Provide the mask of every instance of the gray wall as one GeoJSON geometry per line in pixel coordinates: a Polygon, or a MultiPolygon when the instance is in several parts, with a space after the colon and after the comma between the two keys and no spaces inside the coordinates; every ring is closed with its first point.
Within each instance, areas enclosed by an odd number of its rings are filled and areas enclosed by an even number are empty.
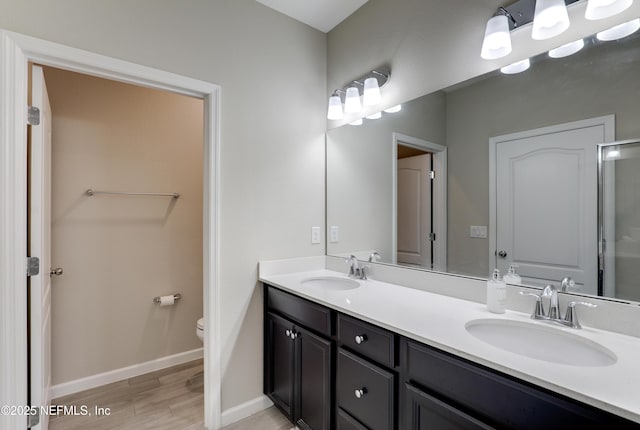
{"type": "Polygon", "coordinates": [[[324,225],[324,136],[326,121],[326,35],[250,0],[159,0],[60,1],[48,2],[33,0],[0,0],[0,27],[13,31],[219,84],[222,88],[221,121],[221,165],[220,274],[221,325],[223,362],[222,409],[227,409],[260,396],[262,392],[262,311],[261,292],[257,285],[257,260],[324,254],[324,246],[310,244],[310,227],[324,225]]]}

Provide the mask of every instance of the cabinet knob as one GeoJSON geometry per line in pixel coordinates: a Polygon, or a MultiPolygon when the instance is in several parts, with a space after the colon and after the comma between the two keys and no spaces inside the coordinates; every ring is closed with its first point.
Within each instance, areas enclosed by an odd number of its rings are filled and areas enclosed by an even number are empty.
{"type": "Polygon", "coordinates": [[[367,393],[367,389],[364,387],[360,389],[356,389],[354,393],[356,398],[360,399],[367,393]]]}
{"type": "Polygon", "coordinates": [[[287,329],[285,332],[286,336],[289,337],[291,336],[292,332],[291,330],[287,329]]]}
{"type": "Polygon", "coordinates": [[[293,341],[294,340],[298,337],[298,333],[294,331],[292,331],[290,337],[293,341]]]}
{"type": "Polygon", "coordinates": [[[366,340],[367,342],[367,336],[363,334],[364,335],[356,335],[355,337],[355,341],[357,345],[364,343],[366,340]]]}

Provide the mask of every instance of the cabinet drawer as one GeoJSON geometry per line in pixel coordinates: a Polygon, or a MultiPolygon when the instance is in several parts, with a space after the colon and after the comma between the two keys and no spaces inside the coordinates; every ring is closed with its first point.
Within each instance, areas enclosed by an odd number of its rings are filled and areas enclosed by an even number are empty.
{"type": "Polygon", "coordinates": [[[617,416],[529,384],[495,372],[488,369],[421,344],[404,339],[401,343],[401,358],[408,382],[424,387],[435,397],[463,410],[486,423],[502,428],[524,430],[538,430],[544,428],[603,428],[627,429],[638,428],[636,424],[617,416]]]}
{"type": "Polygon", "coordinates": [[[387,367],[394,367],[395,363],[395,334],[362,321],[340,314],[339,313],[337,325],[339,341],[345,346],[387,367]]]}
{"type": "Polygon", "coordinates": [[[276,289],[272,287],[268,287],[267,292],[267,308],[287,316],[299,324],[324,335],[331,336],[334,332],[334,312],[326,307],[317,304],[276,289]]]}
{"type": "Polygon", "coordinates": [[[394,429],[395,401],[394,374],[387,371],[362,359],[347,351],[340,348],[337,355],[337,367],[336,400],[338,406],[368,428],[372,430],[390,430],[394,429]]]}
{"type": "Polygon", "coordinates": [[[342,409],[338,407],[337,414],[337,430],[369,430],[361,424],[342,409]]]}

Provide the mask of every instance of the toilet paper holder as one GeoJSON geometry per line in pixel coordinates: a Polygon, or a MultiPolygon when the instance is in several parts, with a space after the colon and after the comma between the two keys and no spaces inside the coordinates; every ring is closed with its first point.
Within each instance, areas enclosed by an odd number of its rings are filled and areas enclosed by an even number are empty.
{"type": "MultiPolygon", "coordinates": [[[[154,296],[153,302],[156,304],[160,304],[161,302],[161,298],[160,296],[156,296],[155,298],[154,296]]],[[[174,301],[179,301],[177,300],[181,299],[181,294],[179,293],[175,293],[177,294],[173,294],[174,301]]]]}

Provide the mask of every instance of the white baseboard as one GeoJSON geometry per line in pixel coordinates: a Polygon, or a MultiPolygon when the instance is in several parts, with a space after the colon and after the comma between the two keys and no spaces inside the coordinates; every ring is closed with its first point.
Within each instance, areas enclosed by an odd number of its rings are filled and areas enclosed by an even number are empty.
{"type": "Polygon", "coordinates": [[[203,348],[200,348],[173,355],[110,371],[52,386],[51,393],[51,398],[54,399],[71,394],[104,385],[166,368],[194,360],[199,359],[203,357],[203,348]]]}
{"type": "Polygon", "coordinates": [[[221,415],[221,426],[223,427],[238,421],[263,410],[273,405],[273,403],[267,396],[263,395],[239,405],[223,411],[221,415]]]}

